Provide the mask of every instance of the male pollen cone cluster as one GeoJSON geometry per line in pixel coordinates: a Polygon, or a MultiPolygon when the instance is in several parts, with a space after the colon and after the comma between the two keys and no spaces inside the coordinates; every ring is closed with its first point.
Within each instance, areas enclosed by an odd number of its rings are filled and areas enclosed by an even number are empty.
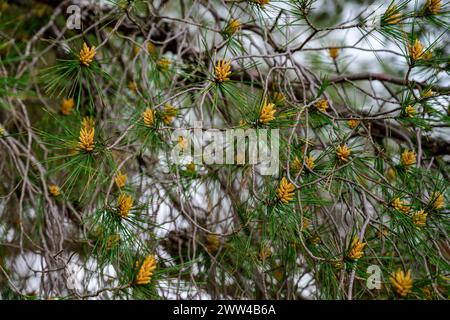
{"type": "Polygon", "coordinates": [[[87,152],[92,152],[94,148],[94,140],[95,130],[93,127],[89,127],[83,126],[80,131],[79,136],[79,142],[78,144],[79,148],[87,152]]]}
{"type": "Polygon", "coordinates": [[[155,115],[153,110],[149,108],[147,108],[143,113],[143,119],[145,126],[150,127],[154,124],[154,121],[155,115]]]}
{"type": "Polygon", "coordinates": [[[349,158],[351,153],[351,149],[346,145],[339,145],[336,149],[336,154],[338,158],[342,161],[348,161],[349,158]]]}
{"type": "Polygon", "coordinates": [[[118,173],[115,178],[115,183],[118,188],[123,188],[125,186],[127,179],[127,175],[122,173],[123,172],[118,172],[118,173]]]}
{"type": "Polygon", "coordinates": [[[356,236],[352,241],[350,250],[348,254],[348,258],[352,260],[356,260],[360,259],[363,255],[364,254],[363,250],[367,243],[365,243],[356,236]]]}
{"type": "Polygon", "coordinates": [[[262,107],[259,118],[259,122],[263,124],[267,124],[273,120],[275,119],[275,111],[276,113],[275,105],[266,101],[265,101],[262,107]]]}
{"type": "Polygon", "coordinates": [[[117,203],[117,207],[119,214],[120,217],[123,218],[127,218],[130,211],[133,205],[133,197],[129,195],[122,193],[121,195],[120,193],[117,203]]]}
{"type": "Polygon", "coordinates": [[[149,284],[153,275],[153,273],[156,268],[156,259],[154,255],[148,255],[143,262],[136,277],[136,284],[141,285],[145,285],[149,284]]]}
{"type": "Polygon", "coordinates": [[[413,280],[411,276],[411,270],[408,270],[406,274],[405,274],[403,270],[399,269],[395,272],[394,272],[390,278],[390,280],[394,290],[399,296],[404,297],[408,295],[410,293],[413,286],[413,280]]]}
{"type": "Polygon", "coordinates": [[[231,61],[226,61],[222,59],[217,62],[215,68],[215,80],[217,83],[221,83],[229,80],[229,76],[231,75],[231,61]]]}
{"type": "Polygon", "coordinates": [[[93,46],[90,48],[89,49],[88,45],[84,42],[81,50],[79,56],[80,63],[86,66],[87,67],[89,67],[93,60],[96,54],[96,48],[97,47],[93,46]]]}
{"type": "Polygon", "coordinates": [[[277,190],[277,196],[280,201],[285,204],[289,203],[288,202],[293,200],[295,187],[292,183],[287,181],[288,180],[284,177],[283,177],[277,190]]]}

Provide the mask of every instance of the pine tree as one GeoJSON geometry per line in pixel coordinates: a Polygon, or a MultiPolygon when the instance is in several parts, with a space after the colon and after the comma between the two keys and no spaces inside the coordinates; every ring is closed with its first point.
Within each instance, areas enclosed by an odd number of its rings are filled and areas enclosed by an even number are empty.
{"type": "MultiPolygon", "coordinates": [[[[0,299],[179,299],[183,298],[286,299],[448,299],[449,251],[448,235],[450,134],[448,32],[449,4],[442,1],[359,1],[331,2],[325,8],[316,0],[172,1],[121,0],[80,5],[81,28],[67,29],[66,2],[29,0],[21,4],[0,0],[0,299]],[[253,130],[259,139],[264,132],[279,133],[278,174],[263,175],[260,163],[251,163],[247,152],[234,154],[234,164],[210,163],[202,149],[192,157],[185,154],[200,145],[195,132],[226,132],[232,129],[253,130]],[[375,286],[369,285],[373,265],[379,272],[375,286]],[[181,153],[181,162],[174,161],[173,151],[181,153]]],[[[249,150],[254,142],[249,137],[231,145],[242,143],[249,150]]],[[[203,135],[205,148],[209,136],[203,135]]]]}

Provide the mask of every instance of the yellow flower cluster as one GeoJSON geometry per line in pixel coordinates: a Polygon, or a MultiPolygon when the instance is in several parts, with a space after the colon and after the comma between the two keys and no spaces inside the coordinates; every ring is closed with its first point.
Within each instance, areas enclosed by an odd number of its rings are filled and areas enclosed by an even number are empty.
{"type": "Polygon", "coordinates": [[[301,169],[302,163],[300,160],[296,155],[293,162],[293,163],[291,167],[293,171],[293,172],[297,172],[301,169]]]}
{"type": "Polygon", "coordinates": [[[395,198],[392,202],[392,206],[397,210],[404,213],[405,214],[409,214],[410,210],[410,208],[409,204],[405,201],[404,201],[399,198],[395,198]]]}
{"type": "Polygon", "coordinates": [[[328,108],[328,101],[326,99],[322,99],[320,100],[315,103],[315,107],[322,112],[326,112],[326,111],[328,108]]]}
{"type": "Polygon", "coordinates": [[[349,158],[351,153],[351,149],[346,145],[339,145],[336,149],[336,154],[338,158],[342,161],[348,161],[349,158]]]}
{"type": "Polygon", "coordinates": [[[150,283],[153,273],[156,268],[156,259],[154,255],[148,255],[144,260],[142,264],[136,277],[136,284],[141,285],[146,285],[150,283]]]}
{"type": "Polygon", "coordinates": [[[318,243],[322,240],[320,236],[318,234],[314,234],[312,235],[308,238],[308,242],[312,244],[313,245],[319,244],[318,243]]]}
{"type": "Polygon", "coordinates": [[[410,105],[408,105],[408,106],[404,108],[406,109],[404,111],[406,116],[411,117],[413,117],[416,113],[416,111],[414,107],[410,105]]]}
{"type": "Polygon", "coordinates": [[[426,9],[429,13],[434,14],[438,14],[441,9],[442,3],[441,5],[441,0],[427,0],[426,5],[426,9]]]}
{"type": "Polygon", "coordinates": [[[288,202],[293,200],[294,193],[295,187],[292,183],[287,181],[288,180],[284,177],[283,177],[277,190],[277,198],[283,203],[287,204],[288,202]]]}
{"type": "Polygon", "coordinates": [[[121,239],[119,234],[113,234],[115,235],[110,235],[107,240],[106,245],[106,249],[109,251],[114,246],[118,243],[119,243],[121,239]]]}
{"type": "Polygon", "coordinates": [[[429,88],[421,92],[421,98],[424,99],[432,97],[434,94],[434,93],[431,88],[429,88]]]}
{"type": "Polygon", "coordinates": [[[411,270],[408,270],[406,274],[405,274],[403,270],[399,269],[395,272],[394,272],[390,278],[391,283],[395,291],[399,296],[404,297],[408,295],[410,293],[413,286],[413,280],[411,276],[411,270]]]}
{"type": "Polygon", "coordinates": [[[285,101],[285,95],[281,92],[278,91],[274,93],[272,99],[276,105],[282,105],[285,101]]]}
{"type": "Polygon", "coordinates": [[[413,45],[409,44],[408,47],[409,55],[414,62],[423,58],[423,51],[424,47],[422,43],[421,43],[419,39],[416,39],[413,45]]]}
{"type": "Polygon", "coordinates": [[[141,50],[140,46],[138,44],[134,44],[133,47],[133,55],[134,57],[138,55],[141,50]]]}
{"type": "Polygon", "coordinates": [[[67,99],[63,99],[60,109],[61,114],[68,116],[72,111],[74,106],[75,106],[75,102],[73,98],[69,98],[67,99]]]}
{"type": "Polygon", "coordinates": [[[422,291],[426,300],[432,300],[433,298],[433,291],[431,287],[430,286],[422,288],[422,291]]]}
{"type": "Polygon", "coordinates": [[[119,196],[117,203],[117,207],[119,214],[120,218],[124,218],[128,217],[129,212],[131,209],[133,205],[133,200],[132,196],[121,193],[119,196]]]}
{"type": "Polygon", "coordinates": [[[177,141],[177,145],[180,149],[181,150],[186,151],[188,148],[188,141],[185,137],[181,136],[179,136],[177,141]]]}
{"type": "Polygon", "coordinates": [[[147,50],[148,52],[151,56],[156,57],[157,55],[157,49],[155,45],[151,42],[148,42],[147,45],[147,50]]]}
{"type": "Polygon", "coordinates": [[[166,104],[163,113],[162,120],[165,125],[169,125],[173,120],[177,113],[176,109],[169,104],[166,104]]]}
{"type": "Polygon", "coordinates": [[[356,128],[359,124],[360,121],[355,119],[351,119],[347,121],[347,124],[350,129],[352,129],[356,128]]]}
{"type": "MultiPolygon", "coordinates": [[[[315,160],[313,156],[312,155],[308,155],[305,159],[305,165],[311,170],[313,170],[315,167],[315,160]]],[[[300,169],[302,165],[302,163],[298,157],[296,156],[294,159],[292,167],[292,169],[294,172],[298,172],[300,169]]]]}
{"type": "Polygon", "coordinates": [[[215,80],[217,83],[221,83],[229,80],[229,76],[231,75],[231,61],[219,60],[216,64],[214,71],[215,71],[215,80]]]}
{"type": "Polygon", "coordinates": [[[267,244],[263,244],[259,253],[259,259],[263,262],[265,262],[272,254],[272,252],[270,246],[267,244]]]}
{"type": "Polygon", "coordinates": [[[127,175],[120,172],[118,172],[118,173],[115,177],[115,183],[118,188],[123,188],[125,186],[127,179],[127,175]]]}
{"type": "MultiPolygon", "coordinates": [[[[156,47],[152,42],[148,42],[147,45],[147,51],[152,57],[156,57],[157,53],[157,51],[156,47]]],[[[141,50],[140,46],[138,44],[134,44],[133,49],[133,56],[137,56],[141,50]]]]}
{"type": "Polygon", "coordinates": [[[381,227],[376,234],[378,238],[382,239],[387,237],[389,234],[389,229],[385,227],[381,227]]]}
{"type": "Polygon", "coordinates": [[[84,118],[83,116],[82,122],[82,126],[86,128],[94,128],[94,123],[95,125],[94,118],[91,116],[85,116],[84,118]]]}
{"type": "Polygon", "coordinates": [[[388,180],[391,182],[395,181],[396,177],[396,172],[394,168],[390,167],[386,170],[386,175],[388,180]]]}
{"type": "Polygon", "coordinates": [[[360,259],[363,255],[364,254],[363,249],[368,244],[361,241],[357,235],[352,241],[350,248],[350,250],[348,253],[348,258],[352,260],[356,260],[360,259]]]}
{"type": "Polygon", "coordinates": [[[80,131],[79,136],[79,141],[78,145],[80,149],[85,151],[88,152],[92,152],[94,148],[94,142],[95,128],[88,126],[83,124],[83,125],[80,131]]]}
{"type": "Polygon", "coordinates": [[[89,67],[93,60],[96,54],[95,46],[92,46],[90,49],[88,46],[84,41],[83,46],[83,47],[80,52],[79,57],[79,61],[84,65],[88,67],[89,67]]]}
{"type": "Polygon", "coordinates": [[[342,270],[343,269],[345,265],[343,261],[337,260],[333,261],[331,261],[331,265],[336,269],[338,270],[342,270]]]}
{"type": "Polygon", "coordinates": [[[336,47],[331,47],[333,48],[329,48],[328,51],[329,54],[332,59],[336,59],[339,55],[340,51],[340,49],[336,47]]]}
{"type": "Polygon", "coordinates": [[[137,86],[136,82],[132,81],[131,80],[128,84],[128,86],[127,86],[129,90],[134,92],[137,91],[137,86]]]}
{"type": "Polygon", "coordinates": [[[186,165],[187,172],[188,171],[192,173],[196,172],[196,166],[194,162],[192,162],[186,165]]]}
{"type": "Polygon", "coordinates": [[[414,224],[417,228],[420,228],[426,225],[426,223],[427,213],[423,210],[419,210],[412,214],[412,220],[414,224]]]}
{"type": "Polygon", "coordinates": [[[384,22],[389,25],[396,24],[401,20],[401,15],[398,10],[396,5],[395,4],[391,4],[388,8],[384,14],[384,22]]]}
{"type": "Polygon", "coordinates": [[[434,192],[431,195],[430,199],[430,203],[432,203],[432,208],[436,210],[442,209],[444,206],[444,196],[442,193],[434,192]]]}
{"type": "Polygon", "coordinates": [[[307,167],[311,170],[313,170],[315,167],[315,160],[313,156],[311,155],[310,155],[305,158],[305,163],[307,167]]]}
{"type": "Polygon", "coordinates": [[[423,59],[425,60],[429,60],[433,57],[433,53],[429,50],[425,52],[424,52],[422,56],[423,59]]]}
{"type": "Polygon", "coordinates": [[[276,111],[275,106],[273,103],[269,103],[266,99],[262,107],[259,118],[259,122],[263,124],[267,124],[271,121],[275,119],[275,117],[274,115],[276,111]]]}
{"type": "Polygon", "coordinates": [[[55,197],[59,196],[60,194],[60,188],[56,185],[50,185],[49,187],[49,191],[52,196],[55,197]]]}
{"type": "Polygon", "coordinates": [[[235,34],[237,32],[240,30],[241,26],[240,22],[236,19],[231,19],[228,24],[226,28],[226,32],[231,35],[235,34]]]}
{"type": "MultiPolygon", "coordinates": [[[[312,222],[311,221],[309,218],[305,217],[304,216],[301,222],[301,231],[305,231],[306,230],[310,227],[312,222]]],[[[305,211],[305,208],[304,209],[305,211]]]]}
{"type": "Polygon", "coordinates": [[[416,162],[416,154],[414,150],[404,150],[404,151],[401,156],[401,162],[404,167],[409,167],[415,164],[416,162]]]}
{"type": "Polygon", "coordinates": [[[220,245],[220,241],[218,236],[214,234],[208,234],[206,237],[206,247],[208,251],[208,252],[213,253],[217,252],[217,249],[218,251],[220,245]]]}
{"type": "Polygon", "coordinates": [[[155,114],[154,110],[150,109],[152,108],[146,108],[146,109],[143,113],[143,118],[144,124],[148,127],[150,127],[154,124],[155,114]]]}
{"type": "Polygon", "coordinates": [[[167,58],[162,58],[157,61],[158,70],[159,69],[161,71],[168,71],[171,63],[167,58]]]}

